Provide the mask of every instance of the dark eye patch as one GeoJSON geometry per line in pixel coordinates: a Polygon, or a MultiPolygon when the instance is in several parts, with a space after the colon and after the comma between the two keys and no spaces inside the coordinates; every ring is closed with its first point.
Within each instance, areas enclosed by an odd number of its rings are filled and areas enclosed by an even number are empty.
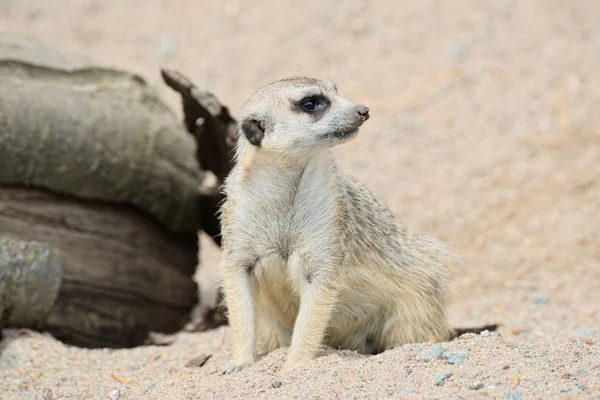
{"type": "Polygon", "coordinates": [[[329,107],[330,103],[329,99],[322,95],[313,95],[305,97],[296,104],[296,108],[301,111],[310,114],[319,114],[325,110],[329,107]]]}

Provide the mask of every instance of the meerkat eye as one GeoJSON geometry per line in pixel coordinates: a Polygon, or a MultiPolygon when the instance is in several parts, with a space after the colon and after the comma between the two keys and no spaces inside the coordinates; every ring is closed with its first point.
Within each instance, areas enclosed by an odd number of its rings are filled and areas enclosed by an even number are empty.
{"type": "Polygon", "coordinates": [[[304,98],[300,102],[300,107],[304,112],[311,113],[324,110],[328,105],[328,101],[324,97],[318,96],[312,96],[304,98]]]}
{"type": "Polygon", "coordinates": [[[317,104],[317,103],[314,98],[308,98],[304,100],[303,99],[302,105],[303,109],[308,110],[314,110],[317,104]]]}

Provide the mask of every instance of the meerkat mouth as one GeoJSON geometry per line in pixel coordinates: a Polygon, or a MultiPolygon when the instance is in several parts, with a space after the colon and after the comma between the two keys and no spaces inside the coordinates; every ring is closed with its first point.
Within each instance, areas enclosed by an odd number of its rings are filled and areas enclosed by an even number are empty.
{"type": "Polygon", "coordinates": [[[328,138],[332,138],[336,139],[345,140],[350,139],[357,135],[357,134],[359,130],[357,127],[353,129],[342,131],[336,131],[331,133],[326,136],[328,138]]]}

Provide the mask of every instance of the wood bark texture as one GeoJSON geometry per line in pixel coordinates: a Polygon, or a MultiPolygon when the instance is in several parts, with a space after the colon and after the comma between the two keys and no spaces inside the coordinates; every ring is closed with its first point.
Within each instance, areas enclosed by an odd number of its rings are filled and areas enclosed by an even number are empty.
{"type": "MultiPolygon", "coordinates": [[[[189,320],[191,311],[197,300],[197,287],[192,278],[196,266],[200,192],[204,174],[198,166],[195,139],[173,113],[137,75],[101,66],[80,56],[72,55],[16,37],[0,35],[0,233],[23,243],[34,241],[47,244],[50,252],[62,260],[63,270],[56,300],[44,293],[50,286],[31,295],[36,307],[51,305],[46,321],[37,323],[68,344],[91,347],[125,347],[141,345],[150,331],[170,333],[181,329],[189,320]]],[[[14,296],[7,288],[21,266],[18,261],[29,254],[25,249],[3,259],[12,271],[0,277],[0,311],[14,296]]],[[[39,321],[32,309],[12,307],[11,321],[39,321]]],[[[39,257],[38,265],[50,262],[39,257]]]]}

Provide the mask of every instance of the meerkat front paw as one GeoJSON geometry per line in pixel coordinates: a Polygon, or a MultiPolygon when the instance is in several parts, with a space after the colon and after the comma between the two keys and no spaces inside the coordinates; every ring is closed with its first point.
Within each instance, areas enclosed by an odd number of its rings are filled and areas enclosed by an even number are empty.
{"type": "Polygon", "coordinates": [[[232,361],[225,365],[221,372],[221,375],[224,375],[234,373],[240,371],[253,364],[254,360],[247,360],[239,362],[235,361],[232,361]]]}

